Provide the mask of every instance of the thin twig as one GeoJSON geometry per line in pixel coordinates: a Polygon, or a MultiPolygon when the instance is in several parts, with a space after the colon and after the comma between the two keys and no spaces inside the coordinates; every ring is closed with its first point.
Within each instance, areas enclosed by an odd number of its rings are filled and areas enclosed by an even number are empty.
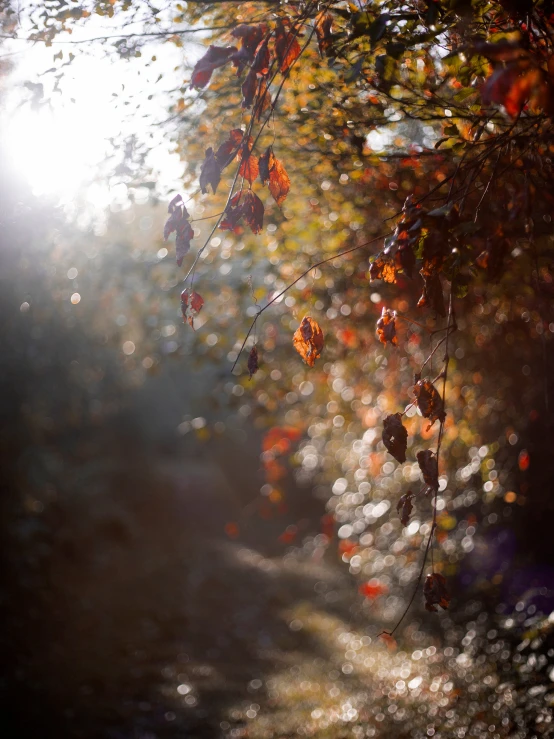
{"type": "Polygon", "coordinates": [[[312,265],[303,272],[292,282],[263,306],[259,310],[251,325],[238,353],[237,357],[231,369],[231,373],[235,369],[241,354],[259,316],[264,312],[304,277],[313,270],[333,260],[357,251],[387,237],[391,233],[387,233],[378,236],[368,241],[340,252],[317,262],[312,265]]]}

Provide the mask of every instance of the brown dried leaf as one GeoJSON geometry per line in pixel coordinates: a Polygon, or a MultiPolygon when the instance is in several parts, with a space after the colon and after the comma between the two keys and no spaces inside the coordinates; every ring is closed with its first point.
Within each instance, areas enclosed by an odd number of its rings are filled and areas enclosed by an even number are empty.
{"type": "Polygon", "coordinates": [[[332,35],[332,30],[333,18],[331,14],[323,11],[318,14],[315,20],[314,26],[318,42],[318,45],[321,56],[327,56],[331,50],[333,42],[332,35]]]}
{"type": "Polygon", "coordinates": [[[258,355],[258,351],[256,346],[253,346],[249,354],[247,366],[249,373],[249,379],[251,379],[253,375],[257,372],[259,368],[258,355]]]}
{"type": "Polygon", "coordinates": [[[370,281],[381,279],[388,283],[396,283],[396,267],[394,261],[389,257],[381,254],[371,261],[369,271],[370,281]]]}
{"type": "Polygon", "coordinates": [[[261,182],[265,185],[269,179],[270,175],[270,171],[273,166],[275,159],[273,152],[272,146],[268,146],[265,151],[259,159],[259,173],[261,182]]]}
{"type": "Polygon", "coordinates": [[[425,450],[417,453],[417,461],[426,484],[432,491],[438,491],[438,461],[436,455],[430,450],[425,450]]]}
{"type": "Polygon", "coordinates": [[[284,75],[300,55],[301,49],[295,34],[290,32],[286,29],[285,24],[282,20],[278,20],[275,31],[275,53],[280,66],[280,70],[284,75]]]}
{"type": "Polygon", "coordinates": [[[383,307],[381,316],[377,322],[376,327],[376,332],[379,339],[385,345],[389,342],[395,346],[399,343],[396,334],[396,312],[383,307]]]}
{"type": "Polygon", "coordinates": [[[430,419],[430,426],[438,419],[442,424],[445,419],[444,405],[440,394],[431,382],[427,380],[419,380],[414,387],[414,393],[416,397],[416,401],[419,409],[424,417],[430,419]]]}
{"type": "Polygon", "coordinates": [[[426,610],[433,612],[437,612],[437,605],[446,610],[450,602],[450,596],[446,587],[446,580],[443,575],[436,573],[427,575],[423,589],[426,610]]]}
{"type": "Polygon", "coordinates": [[[272,100],[270,91],[266,82],[262,80],[256,99],[254,107],[254,113],[257,120],[260,121],[263,114],[266,111],[272,106],[272,100]]]}
{"type": "Polygon", "coordinates": [[[244,81],[241,88],[243,96],[242,107],[247,108],[251,107],[255,97],[258,86],[258,78],[256,73],[253,68],[251,68],[244,81]]]}
{"type": "Polygon", "coordinates": [[[319,358],[324,344],[323,332],[315,320],[308,316],[305,316],[293,337],[293,346],[307,364],[311,367],[315,365],[315,360],[319,358]]]}
{"type": "Polygon", "coordinates": [[[257,75],[265,77],[268,74],[270,65],[271,57],[268,46],[269,38],[269,34],[259,45],[256,50],[256,53],[252,65],[252,69],[257,75]]]}
{"type": "Polygon", "coordinates": [[[204,303],[203,298],[198,293],[185,289],[181,294],[181,307],[184,321],[187,322],[194,330],[194,319],[200,311],[204,303]]]}
{"type": "Polygon", "coordinates": [[[446,310],[443,293],[442,284],[439,275],[435,272],[427,275],[424,270],[420,270],[420,274],[422,275],[424,282],[423,292],[417,304],[418,307],[430,306],[434,310],[442,317],[446,317],[446,310]]]}
{"type": "Polygon", "coordinates": [[[382,439],[385,446],[390,453],[398,462],[403,463],[406,461],[406,453],[408,433],[401,421],[402,417],[400,413],[396,413],[388,416],[384,419],[383,426],[383,435],[382,439]]]}
{"type": "Polygon", "coordinates": [[[401,515],[401,522],[403,526],[407,526],[409,522],[409,518],[413,510],[413,505],[411,501],[414,496],[410,490],[406,494],[402,495],[397,504],[396,508],[397,512],[401,515]]]}

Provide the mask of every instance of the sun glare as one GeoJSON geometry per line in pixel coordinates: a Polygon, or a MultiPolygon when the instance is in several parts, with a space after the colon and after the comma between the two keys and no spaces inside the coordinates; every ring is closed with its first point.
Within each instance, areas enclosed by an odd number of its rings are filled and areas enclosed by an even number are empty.
{"type": "MultiPolygon", "coordinates": [[[[27,80],[42,79],[41,72],[50,61],[43,53],[36,57],[31,55],[17,68],[12,88],[13,92],[2,121],[3,148],[11,169],[29,184],[34,194],[51,198],[62,204],[71,202],[78,196],[97,206],[109,203],[109,167],[103,167],[111,156],[111,174],[122,157],[125,138],[133,135],[146,140],[151,129],[156,131],[153,115],[165,109],[157,94],[155,104],[143,91],[150,88],[152,76],[159,71],[152,68],[139,71],[124,60],[90,56],[74,60],[61,77],[58,90],[45,86],[44,93],[31,102],[27,80]]],[[[152,154],[147,161],[169,188],[183,171],[177,155],[171,155],[167,146],[156,146],[148,139],[152,154]]],[[[165,58],[175,53],[166,46],[156,54],[165,58]]],[[[174,68],[176,59],[171,59],[168,68],[174,68]]],[[[164,94],[156,88],[151,91],[164,94]]]]}

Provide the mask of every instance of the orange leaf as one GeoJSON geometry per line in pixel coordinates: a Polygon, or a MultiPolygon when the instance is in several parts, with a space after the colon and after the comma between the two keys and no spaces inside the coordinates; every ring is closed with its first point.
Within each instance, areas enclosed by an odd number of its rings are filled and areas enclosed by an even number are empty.
{"type": "Polygon", "coordinates": [[[258,177],[259,171],[259,165],[258,158],[250,153],[242,162],[238,173],[242,176],[252,185],[253,181],[258,177]]]}
{"type": "Polygon", "coordinates": [[[308,316],[303,318],[299,327],[296,331],[293,337],[293,343],[294,347],[309,367],[313,367],[317,358],[321,355],[324,343],[323,332],[315,320],[308,316]]]}
{"type": "Polygon", "coordinates": [[[274,165],[270,171],[269,182],[269,189],[274,199],[278,205],[281,205],[286,197],[290,189],[290,180],[284,167],[278,159],[274,158],[274,165]]]}
{"type": "Polygon", "coordinates": [[[259,159],[259,169],[260,179],[264,185],[269,180],[269,189],[274,199],[278,205],[282,204],[290,189],[290,180],[286,171],[282,163],[274,156],[272,147],[270,145],[259,159]]]}

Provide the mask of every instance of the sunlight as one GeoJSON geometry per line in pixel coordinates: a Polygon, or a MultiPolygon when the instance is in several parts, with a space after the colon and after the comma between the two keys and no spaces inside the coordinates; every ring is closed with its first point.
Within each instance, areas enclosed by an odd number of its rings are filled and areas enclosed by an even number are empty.
{"type": "Polygon", "coordinates": [[[108,142],[102,135],[102,127],[99,123],[105,116],[105,110],[96,118],[86,105],[77,105],[73,109],[64,107],[57,110],[43,108],[36,111],[20,108],[9,121],[4,132],[5,140],[13,168],[28,182],[36,195],[58,196],[63,200],[67,200],[93,176],[93,168],[97,167],[107,153],[108,142]]]}
{"type": "Polygon", "coordinates": [[[37,76],[44,81],[43,94],[35,92],[40,84],[33,82],[34,90],[26,80],[37,79],[36,72],[49,63],[47,50],[33,50],[16,68],[2,123],[4,153],[11,169],[27,182],[35,195],[48,197],[62,204],[68,204],[78,196],[94,207],[103,207],[113,201],[110,184],[102,169],[109,159],[112,172],[122,160],[124,141],[133,135],[144,142],[148,137],[150,152],[145,163],[160,180],[161,189],[174,187],[182,175],[182,164],[176,154],[172,154],[153,124],[163,116],[166,108],[163,89],[152,88],[154,78],[160,74],[160,68],[175,68],[176,50],[166,46],[156,49],[158,64],[143,65],[140,71],[122,59],[92,56],[76,58],[68,67],[58,85],[52,77],[37,76]],[[156,95],[144,95],[144,89],[151,89],[156,95]],[[156,131],[156,141],[150,137],[152,130],[156,131]]]}

